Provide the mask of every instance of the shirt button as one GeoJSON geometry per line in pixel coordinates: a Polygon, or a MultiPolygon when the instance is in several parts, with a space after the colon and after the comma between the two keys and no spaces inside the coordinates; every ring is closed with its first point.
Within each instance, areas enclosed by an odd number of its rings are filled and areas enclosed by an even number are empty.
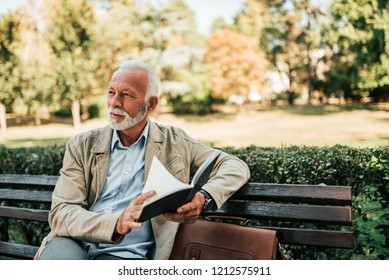
{"type": "Polygon", "coordinates": [[[130,173],[127,171],[126,170],[124,174],[127,175],[130,173]]]}

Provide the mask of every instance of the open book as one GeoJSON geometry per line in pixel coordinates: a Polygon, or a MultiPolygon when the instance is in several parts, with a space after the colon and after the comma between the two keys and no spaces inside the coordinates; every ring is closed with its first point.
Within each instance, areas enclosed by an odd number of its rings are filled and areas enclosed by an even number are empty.
{"type": "Polygon", "coordinates": [[[148,199],[144,202],[142,211],[138,221],[143,222],[156,216],[166,212],[176,212],[177,208],[191,201],[197,192],[205,185],[214,166],[221,152],[216,151],[209,156],[209,157],[199,168],[193,177],[191,184],[187,184],[180,181],[172,175],[169,172],[156,157],[154,157],[151,166],[147,180],[143,192],[144,193],[151,190],[156,190],[156,196],[148,199]]]}

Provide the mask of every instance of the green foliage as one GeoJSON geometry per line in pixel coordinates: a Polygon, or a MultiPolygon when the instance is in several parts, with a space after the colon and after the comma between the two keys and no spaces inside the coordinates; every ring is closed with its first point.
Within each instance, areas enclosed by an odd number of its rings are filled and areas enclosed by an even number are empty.
{"type": "MultiPolygon", "coordinates": [[[[353,227],[356,237],[356,245],[354,251],[336,249],[328,250],[327,253],[330,259],[389,259],[389,249],[387,240],[389,225],[389,209],[388,204],[389,192],[388,188],[389,174],[389,147],[371,148],[352,148],[338,145],[331,147],[316,147],[294,146],[278,148],[268,148],[252,146],[240,149],[227,147],[222,149],[239,157],[247,163],[251,171],[251,181],[274,183],[324,184],[331,185],[343,185],[352,186],[353,198],[353,210],[354,222],[353,227]]],[[[65,147],[27,148],[9,149],[0,146],[0,172],[5,173],[58,175],[62,162],[65,147]]],[[[313,259],[314,249],[295,246],[285,246],[284,251],[290,257],[297,259],[313,259]]],[[[18,228],[24,231],[34,230],[34,235],[42,229],[14,224],[12,236],[19,236],[16,232],[18,228]]],[[[26,238],[32,234],[24,233],[17,238],[26,238]]]]}
{"type": "Polygon", "coordinates": [[[294,104],[295,97],[303,88],[311,87],[306,83],[311,81],[309,76],[313,76],[309,69],[311,62],[309,59],[311,49],[317,46],[312,46],[313,26],[311,26],[313,20],[318,21],[317,18],[312,16],[312,10],[315,8],[310,6],[310,1],[303,0],[287,1],[266,1],[250,0],[245,4],[249,7],[256,8],[263,18],[264,25],[257,19],[255,13],[242,11],[238,18],[238,26],[241,31],[251,33],[255,36],[259,44],[264,50],[268,59],[271,63],[270,69],[275,71],[287,77],[286,87],[285,90],[288,95],[287,99],[289,104],[294,104]],[[252,26],[242,25],[245,21],[250,22],[249,17],[251,17],[252,26]],[[263,32],[259,32],[262,28],[263,32]]]}
{"type": "Polygon", "coordinates": [[[93,73],[97,66],[97,61],[92,59],[93,55],[92,43],[93,41],[93,34],[92,30],[94,22],[94,18],[93,5],[85,0],[55,0],[46,2],[44,8],[47,13],[46,18],[48,23],[44,35],[54,56],[54,64],[52,65],[56,74],[56,86],[52,88],[53,100],[68,107],[72,101],[81,100],[89,96],[91,89],[95,85],[96,81],[93,73]]]}
{"type": "Polygon", "coordinates": [[[332,3],[330,11],[333,22],[330,27],[325,28],[322,32],[326,42],[331,48],[333,53],[331,67],[332,69],[327,73],[328,81],[325,86],[327,91],[338,92],[342,92],[346,97],[359,98],[365,92],[378,101],[389,97],[388,91],[389,81],[388,71],[389,67],[389,45],[388,41],[389,33],[388,25],[389,21],[389,14],[388,10],[389,4],[387,0],[358,1],[346,0],[336,0],[332,3]]]}
{"type": "Polygon", "coordinates": [[[155,6],[146,1],[118,1],[107,6],[106,17],[102,22],[102,27],[98,22],[99,34],[106,34],[106,36],[99,36],[98,41],[104,50],[108,46],[104,59],[111,68],[106,70],[111,71],[118,62],[123,59],[137,59],[150,64],[157,69],[161,78],[161,96],[168,100],[177,94],[181,94],[183,90],[187,93],[186,89],[190,87],[191,83],[182,78],[182,72],[192,71],[192,77],[204,71],[202,45],[205,39],[196,32],[196,25],[193,12],[188,7],[183,0],[175,0],[167,1],[155,6]]]}
{"type": "MultiPolygon", "coordinates": [[[[30,174],[53,175],[59,175],[59,171],[62,166],[62,160],[65,150],[64,146],[60,147],[55,146],[49,147],[20,148],[10,149],[0,146],[0,173],[17,174],[30,174]]],[[[24,244],[22,243],[39,246],[44,237],[49,231],[48,225],[37,222],[14,220],[11,219],[9,223],[9,239],[24,244]]],[[[39,204],[38,206],[34,206],[35,209],[50,209],[50,206],[45,204],[39,204]]],[[[22,207],[30,208],[31,203],[21,203],[22,207]]]]}
{"type": "Polygon", "coordinates": [[[172,108],[172,112],[176,114],[192,114],[205,115],[211,113],[213,104],[211,96],[209,95],[204,98],[199,98],[195,95],[189,94],[184,95],[178,95],[174,97],[169,97],[169,103],[172,108]]]}
{"type": "Polygon", "coordinates": [[[100,117],[100,108],[98,104],[89,104],[87,110],[88,110],[89,118],[96,118],[100,117]]]}
{"type": "Polygon", "coordinates": [[[60,109],[52,113],[54,114],[52,115],[63,118],[67,118],[72,116],[72,114],[70,106],[66,106],[68,107],[63,107],[60,109]]]}
{"type": "MultiPolygon", "coordinates": [[[[123,59],[136,59],[148,63],[157,69],[162,81],[161,97],[166,99],[175,112],[204,114],[210,110],[210,102],[216,101],[207,97],[212,85],[213,90],[223,84],[240,83],[236,93],[242,95],[251,85],[241,79],[255,72],[255,67],[244,66],[242,62],[251,60],[238,59],[238,63],[212,69],[206,63],[204,56],[207,52],[206,37],[198,33],[194,13],[183,0],[162,1],[157,6],[148,1],[130,1],[47,0],[43,1],[29,1],[26,7],[0,17],[0,100],[7,108],[7,112],[41,115],[67,107],[74,101],[90,100],[91,96],[104,91],[113,72],[123,59]],[[184,76],[201,77],[213,73],[217,78],[218,71],[244,69],[243,73],[231,71],[226,79],[204,84],[200,89],[184,76]]],[[[293,104],[299,93],[319,91],[330,96],[351,98],[356,102],[367,96],[377,100],[387,100],[389,96],[389,30],[388,0],[357,1],[345,0],[333,0],[329,10],[310,0],[282,0],[272,1],[248,0],[237,14],[233,24],[228,24],[219,18],[214,24],[214,30],[228,29],[248,38],[257,53],[265,53],[270,65],[261,62],[252,64],[260,69],[261,79],[255,77],[250,81],[261,82],[260,92],[269,92],[269,100],[281,91],[273,92],[272,81],[276,71],[286,78],[283,90],[287,101],[293,104]],[[270,80],[266,86],[262,80],[262,73],[267,73],[270,80]]],[[[244,58],[253,55],[240,47],[237,53],[244,58]]],[[[219,92],[232,91],[230,87],[219,92]]],[[[230,53],[221,57],[229,58],[230,53]]],[[[235,38],[232,42],[241,42],[235,38]]]]}
{"type": "MultiPolygon", "coordinates": [[[[203,75],[194,75],[188,71],[184,71],[179,75],[179,79],[183,81],[187,81],[188,87],[184,87],[184,89],[180,92],[180,86],[175,86],[171,84],[168,90],[167,89],[165,95],[167,98],[168,103],[171,107],[174,114],[193,114],[204,115],[212,112],[212,105],[216,103],[215,99],[211,95],[206,85],[206,77],[203,75]]],[[[166,82],[164,86],[166,89],[166,82]]]]}
{"type": "Polygon", "coordinates": [[[62,166],[62,161],[65,149],[65,146],[59,147],[58,146],[46,147],[20,148],[10,149],[0,146],[0,173],[17,174],[29,174],[52,175],[59,175],[59,171],[62,166]]]}
{"type": "Polygon", "coordinates": [[[17,96],[13,93],[16,92],[20,89],[19,81],[20,82],[20,73],[19,65],[20,61],[15,52],[15,43],[19,40],[20,30],[20,22],[17,14],[10,14],[3,16],[0,15],[0,102],[7,107],[7,111],[11,110],[13,103],[17,96]]]}
{"type": "MultiPolygon", "coordinates": [[[[14,241],[20,244],[28,244],[36,246],[40,246],[43,238],[49,233],[50,229],[49,225],[46,223],[35,222],[33,221],[15,220],[11,219],[9,223],[9,239],[14,241]]],[[[34,209],[50,210],[50,205],[43,205],[39,207],[34,206],[34,209]]],[[[30,205],[24,203],[20,206],[24,207],[29,208],[30,205]]]]}
{"type": "MultiPolygon", "coordinates": [[[[388,206],[389,190],[388,186],[389,178],[389,147],[360,149],[337,145],[333,147],[296,147],[270,148],[250,147],[239,149],[226,148],[228,152],[235,154],[247,163],[251,171],[251,181],[255,181],[271,183],[287,183],[341,185],[352,186],[353,198],[353,209],[354,223],[353,227],[356,235],[356,245],[352,257],[347,250],[333,250],[328,253],[331,259],[346,259],[350,258],[361,259],[389,259],[389,245],[386,239],[389,232],[389,210],[388,206]]],[[[300,253],[305,252],[302,248],[300,253]]]]}

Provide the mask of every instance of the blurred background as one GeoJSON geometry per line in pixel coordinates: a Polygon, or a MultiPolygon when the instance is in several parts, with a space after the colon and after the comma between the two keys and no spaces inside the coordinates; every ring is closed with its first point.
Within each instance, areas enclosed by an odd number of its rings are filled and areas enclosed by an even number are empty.
{"type": "MultiPolygon", "coordinates": [[[[389,259],[389,36],[389,0],[354,1],[350,0],[184,0],[16,0],[0,2],[0,173],[59,175],[66,140],[78,132],[107,125],[106,90],[111,76],[123,59],[141,60],[154,66],[162,80],[160,105],[151,117],[159,122],[179,126],[204,143],[221,148],[243,159],[251,170],[251,182],[343,185],[352,186],[354,223],[352,227],[356,237],[355,250],[330,250],[329,259],[389,259]]],[[[38,246],[49,228],[17,221],[11,221],[10,239],[38,246]]],[[[313,249],[291,247],[284,248],[284,253],[291,259],[313,259],[313,249]]]]}
{"type": "Polygon", "coordinates": [[[389,26],[388,1],[304,0],[245,0],[213,1],[199,0],[150,0],[146,1],[124,0],[23,0],[5,1],[0,1],[0,111],[1,125],[0,144],[12,147],[38,145],[63,144],[73,133],[106,125],[106,88],[113,73],[123,59],[137,59],[150,64],[156,68],[162,80],[160,107],[153,117],[159,121],[181,126],[190,134],[204,142],[220,146],[238,146],[325,145],[344,144],[358,147],[387,145],[389,137],[388,113],[389,87],[389,26]]]}

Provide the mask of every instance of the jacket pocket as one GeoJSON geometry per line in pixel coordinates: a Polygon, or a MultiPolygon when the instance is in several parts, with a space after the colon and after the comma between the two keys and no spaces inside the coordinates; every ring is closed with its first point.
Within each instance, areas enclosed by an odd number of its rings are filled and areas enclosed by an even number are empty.
{"type": "Polygon", "coordinates": [[[177,155],[171,160],[166,163],[166,169],[174,176],[175,176],[181,171],[185,169],[185,166],[183,160],[181,156],[177,155]]]}

